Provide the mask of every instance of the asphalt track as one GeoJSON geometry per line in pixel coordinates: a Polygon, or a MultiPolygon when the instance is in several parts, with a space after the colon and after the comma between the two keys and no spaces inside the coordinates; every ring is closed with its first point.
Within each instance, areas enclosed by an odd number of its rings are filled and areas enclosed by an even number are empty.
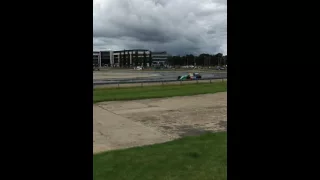
{"type": "MultiPolygon", "coordinates": [[[[154,81],[162,81],[173,80],[177,80],[177,77],[180,76],[184,75],[190,72],[186,71],[160,72],[147,72],[135,71],[131,71],[127,73],[132,75],[133,73],[137,73],[137,77],[123,78],[119,77],[115,78],[108,78],[106,75],[106,78],[100,79],[102,78],[97,79],[93,78],[93,84],[96,85],[111,84],[124,83],[128,83],[132,82],[133,83],[137,82],[154,81]],[[140,75],[142,74],[143,76],[140,75]]],[[[200,72],[202,78],[227,78],[227,72],[223,71],[225,72],[200,72]]],[[[107,73],[112,74],[114,72],[110,71],[107,73]]],[[[116,70],[113,74],[117,74],[116,70]]]]}

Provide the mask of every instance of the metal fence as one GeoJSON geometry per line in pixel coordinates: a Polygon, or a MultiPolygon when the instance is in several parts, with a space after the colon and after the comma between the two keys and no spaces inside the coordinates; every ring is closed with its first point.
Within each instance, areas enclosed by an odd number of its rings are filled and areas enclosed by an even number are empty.
{"type": "Polygon", "coordinates": [[[145,86],[164,85],[175,84],[179,85],[185,84],[204,83],[220,82],[227,81],[227,77],[214,77],[212,78],[204,78],[193,80],[183,80],[185,81],[177,80],[129,80],[121,81],[103,82],[99,82],[93,83],[93,86],[114,87],[124,87],[141,86],[141,87],[145,86]]]}

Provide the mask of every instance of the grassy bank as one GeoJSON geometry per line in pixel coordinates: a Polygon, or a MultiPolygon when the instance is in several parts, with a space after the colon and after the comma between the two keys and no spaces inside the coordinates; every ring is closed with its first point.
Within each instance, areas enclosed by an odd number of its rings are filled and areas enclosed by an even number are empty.
{"type": "Polygon", "coordinates": [[[210,93],[223,92],[227,91],[227,82],[215,82],[210,84],[203,83],[195,84],[175,85],[155,86],[137,87],[115,88],[98,88],[93,90],[93,99],[94,103],[99,102],[105,101],[120,100],[132,100],[136,99],[155,98],[167,97],[180,96],[184,96],[210,93]]]}
{"type": "Polygon", "coordinates": [[[94,180],[104,180],[109,179],[116,180],[120,179],[125,180],[190,180],[205,180],[209,179],[222,180],[226,180],[227,172],[227,163],[226,132],[219,133],[207,134],[200,136],[192,137],[188,137],[162,144],[140,147],[102,153],[93,156],[93,162],[94,180]]]}

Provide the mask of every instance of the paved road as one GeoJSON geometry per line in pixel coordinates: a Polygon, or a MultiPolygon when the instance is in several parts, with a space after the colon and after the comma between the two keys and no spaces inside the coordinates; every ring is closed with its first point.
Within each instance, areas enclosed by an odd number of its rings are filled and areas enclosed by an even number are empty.
{"type": "MultiPolygon", "coordinates": [[[[114,84],[120,82],[126,83],[133,82],[139,82],[148,80],[152,81],[156,81],[165,80],[163,81],[170,80],[176,80],[178,76],[184,75],[188,73],[187,71],[181,72],[143,72],[139,71],[140,77],[137,74],[137,77],[133,78],[117,78],[99,79],[95,79],[93,80],[93,84],[97,85],[100,84],[114,84]],[[149,77],[143,76],[140,75],[142,74],[146,74],[150,75],[149,77]]],[[[201,74],[203,78],[212,78],[216,77],[227,78],[227,73],[225,72],[202,72],[201,74]]],[[[132,70],[130,73],[132,74],[132,70]]]]}

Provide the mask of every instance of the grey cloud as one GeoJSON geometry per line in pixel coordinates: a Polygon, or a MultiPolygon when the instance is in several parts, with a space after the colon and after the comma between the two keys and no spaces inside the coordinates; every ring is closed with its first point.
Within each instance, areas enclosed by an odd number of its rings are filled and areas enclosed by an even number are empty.
{"type": "Polygon", "coordinates": [[[216,53],[221,52],[227,54],[226,44],[227,40],[227,14],[226,0],[130,0],[94,0],[93,19],[93,49],[99,49],[104,48],[118,50],[118,49],[145,48],[156,51],[161,50],[165,50],[173,54],[177,54],[192,53],[197,54],[205,52],[210,53],[216,53]]]}
{"type": "Polygon", "coordinates": [[[206,33],[211,34],[215,34],[216,32],[216,31],[212,29],[213,30],[210,30],[206,33]]]}

